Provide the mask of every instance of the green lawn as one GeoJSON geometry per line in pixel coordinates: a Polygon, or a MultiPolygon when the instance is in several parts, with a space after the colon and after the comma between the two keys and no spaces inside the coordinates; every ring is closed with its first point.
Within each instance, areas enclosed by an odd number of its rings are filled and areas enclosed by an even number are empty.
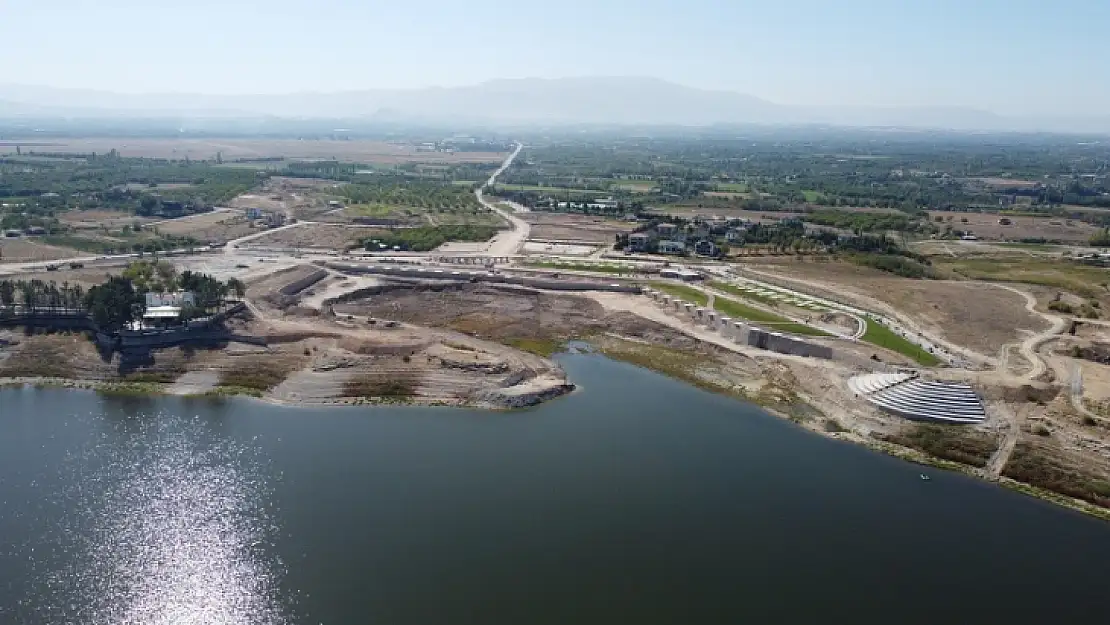
{"type": "Polygon", "coordinates": [[[776,308],[780,302],[766,296],[751,292],[745,291],[733,284],[720,281],[709,281],[709,287],[726,292],[736,296],[765,304],[776,308]]]}
{"type": "Polygon", "coordinates": [[[816,203],[822,196],[822,194],[816,191],[812,190],[803,190],[802,192],[805,198],[805,201],[809,203],[816,203]]]}
{"type": "Polygon", "coordinates": [[[702,291],[695,288],[683,285],[660,282],[651,282],[650,287],[667,294],[697,305],[703,307],[708,305],[708,295],[702,291]]]}
{"type": "Polygon", "coordinates": [[[731,299],[716,297],[714,303],[714,308],[735,320],[740,319],[749,321],[766,326],[767,329],[809,336],[830,336],[828,333],[813,327],[793,322],[781,316],[746,305],[731,299]]]}
{"type": "Polygon", "coordinates": [[[888,328],[876,322],[868,320],[866,333],[862,336],[863,340],[875,345],[904,355],[925,366],[935,366],[941,362],[940,360],[917,345],[898,335],[888,328]]]}

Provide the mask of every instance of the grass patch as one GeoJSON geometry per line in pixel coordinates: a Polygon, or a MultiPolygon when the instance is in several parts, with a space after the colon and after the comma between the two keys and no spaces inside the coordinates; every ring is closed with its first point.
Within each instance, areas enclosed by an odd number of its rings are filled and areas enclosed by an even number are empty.
{"type": "Polygon", "coordinates": [[[1011,257],[951,259],[935,258],[933,264],[969,279],[1033,284],[1066,290],[1087,298],[1096,298],[1107,295],[1107,288],[1098,285],[1107,282],[1105,269],[1071,262],[1063,259],[1057,260],[1034,258],[1023,256],[1011,257]]]}
{"type": "Polygon", "coordinates": [[[822,194],[816,191],[812,190],[804,190],[800,192],[802,193],[807,203],[816,203],[823,198],[822,194]]]}
{"type": "Polygon", "coordinates": [[[1059,460],[1049,457],[1042,448],[1021,441],[1015,448],[1002,474],[1006,477],[1057,493],[1083,500],[1102,507],[1110,508],[1110,482],[1103,480],[1084,471],[1079,467],[1063,465],[1059,460]]]}
{"type": "Polygon", "coordinates": [[[748,399],[742,390],[697,375],[698,368],[710,364],[717,364],[713,360],[702,355],[658,346],[641,344],[629,341],[617,340],[604,340],[598,347],[599,351],[607,357],[645,368],[682,381],[702,389],[748,399]]]}
{"type": "Polygon", "coordinates": [[[482,242],[490,239],[497,234],[499,228],[491,226],[467,225],[442,225],[440,226],[424,226],[392,230],[369,238],[363,242],[365,248],[370,251],[376,251],[380,249],[379,245],[383,245],[387,248],[397,247],[403,250],[418,251],[430,251],[449,241],[482,242]]]}
{"type": "Polygon", "coordinates": [[[370,377],[355,377],[345,383],[344,388],[344,395],[348,397],[358,397],[372,399],[407,399],[414,396],[419,384],[415,377],[410,375],[403,375],[390,378],[370,377]]]}
{"type": "Polygon", "coordinates": [[[220,397],[239,396],[248,396],[257,398],[261,398],[263,394],[262,390],[238,386],[222,385],[201,394],[198,396],[216,398],[220,397]]]}
{"type": "Polygon", "coordinates": [[[120,382],[118,383],[106,383],[101,385],[96,388],[96,392],[101,395],[108,396],[145,396],[163,394],[164,390],[163,386],[159,383],[147,382],[120,382]]]}
{"type": "Polygon", "coordinates": [[[770,329],[806,336],[830,336],[830,334],[819,329],[795,322],[775,314],[745,305],[734,300],[718,297],[714,300],[714,308],[719,311],[734,319],[742,319],[765,325],[770,329]]]}
{"type": "Polygon", "coordinates": [[[867,329],[861,340],[882,348],[887,349],[906,356],[924,366],[935,366],[941,363],[940,359],[917,345],[900,336],[886,326],[872,320],[867,320],[867,329]]]}
{"type": "Polygon", "coordinates": [[[262,392],[270,390],[280,384],[286,377],[291,370],[291,368],[278,362],[271,362],[260,359],[247,361],[236,362],[234,367],[221,372],[219,384],[222,387],[237,387],[262,392]]]}
{"type": "Polygon", "coordinates": [[[766,296],[744,290],[733,284],[721,281],[714,280],[709,282],[710,287],[730,294],[738,297],[750,300],[774,307],[778,306],[780,302],[766,296]]]}
{"type": "Polygon", "coordinates": [[[508,338],[500,342],[520,350],[544,357],[548,357],[563,350],[563,342],[558,340],[538,338],[508,338]]]}
{"type": "Polygon", "coordinates": [[[164,384],[173,383],[181,375],[180,371],[175,372],[167,371],[143,371],[127,374],[123,379],[125,383],[136,384],[164,384]]]}
{"type": "Polygon", "coordinates": [[[883,440],[922,451],[935,457],[981,468],[985,467],[991,456],[997,449],[997,441],[986,434],[959,426],[951,426],[931,424],[918,424],[904,432],[885,436],[883,440]]]}
{"type": "Polygon", "coordinates": [[[708,295],[702,291],[693,287],[682,285],[663,282],[652,282],[649,286],[659,291],[705,308],[708,304],[708,295]]]}

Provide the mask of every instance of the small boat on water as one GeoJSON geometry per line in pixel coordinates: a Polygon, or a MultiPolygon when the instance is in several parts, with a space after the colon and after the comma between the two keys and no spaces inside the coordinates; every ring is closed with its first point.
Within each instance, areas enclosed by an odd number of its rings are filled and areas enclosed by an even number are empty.
{"type": "Polygon", "coordinates": [[[929,476],[925,474],[920,474],[920,479],[924,481],[929,481],[931,480],[930,476],[929,476]]]}

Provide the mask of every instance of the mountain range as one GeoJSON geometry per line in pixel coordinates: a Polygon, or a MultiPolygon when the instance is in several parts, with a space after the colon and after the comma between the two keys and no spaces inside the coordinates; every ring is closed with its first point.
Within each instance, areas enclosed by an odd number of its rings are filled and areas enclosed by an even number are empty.
{"type": "Polygon", "coordinates": [[[663,125],[704,126],[718,124],[821,124],[841,126],[928,128],[968,131],[1036,131],[1110,134],[1110,117],[1009,117],[974,108],[929,106],[911,107],[804,106],[778,104],[751,95],[729,91],[697,89],[653,78],[627,77],[590,77],[554,79],[500,79],[463,87],[278,94],[274,95],[210,95],[183,93],[132,94],[24,85],[0,85],[0,117],[68,117],[99,118],[156,117],[233,119],[268,117],[310,119],[355,119],[363,121],[500,125],[545,124],[663,125]]]}

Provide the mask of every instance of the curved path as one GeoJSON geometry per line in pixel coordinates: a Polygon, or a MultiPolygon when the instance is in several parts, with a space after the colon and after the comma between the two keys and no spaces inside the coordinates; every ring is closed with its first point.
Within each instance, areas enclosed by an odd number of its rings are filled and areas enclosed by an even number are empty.
{"type": "MultiPolygon", "coordinates": [[[[1025,378],[1032,380],[1044,374],[1048,368],[1046,361],[1037,352],[1039,347],[1062,334],[1069,321],[1062,317],[1036,310],[1037,300],[1032,294],[1017,288],[1006,285],[994,283],[989,283],[996,287],[1011,291],[1024,297],[1026,301],[1026,310],[1030,313],[1041,317],[1050,323],[1050,327],[1047,331],[1030,336],[1018,346],[1023,356],[1030,362],[1032,368],[1025,378]]],[[[1005,366],[1005,357],[1000,365],[1005,366]]]]}

